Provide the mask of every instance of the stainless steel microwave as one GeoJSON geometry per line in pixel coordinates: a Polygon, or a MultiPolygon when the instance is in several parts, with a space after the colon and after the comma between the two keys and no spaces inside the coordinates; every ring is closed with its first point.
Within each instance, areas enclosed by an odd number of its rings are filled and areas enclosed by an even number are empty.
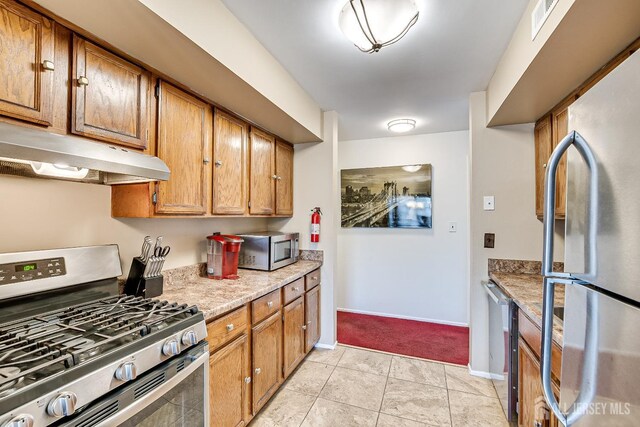
{"type": "Polygon", "coordinates": [[[241,246],[238,263],[239,268],[269,271],[272,271],[298,261],[299,253],[299,233],[265,232],[254,232],[256,233],[238,234],[244,241],[241,246]]]}

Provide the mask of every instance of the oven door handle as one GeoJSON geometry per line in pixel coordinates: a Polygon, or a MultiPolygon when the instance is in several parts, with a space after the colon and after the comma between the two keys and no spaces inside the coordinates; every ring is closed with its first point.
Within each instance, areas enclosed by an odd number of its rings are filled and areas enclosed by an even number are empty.
{"type": "Polygon", "coordinates": [[[206,346],[202,354],[198,356],[186,367],[178,374],[168,380],[163,384],[147,394],[145,396],[115,414],[111,417],[96,425],[95,427],[108,427],[121,424],[143,410],[164,395],[164,394],[177,385],[198,369],[204,366],[204,388],[203,392],[204,402],[204,426],[209,426],[209,410],[208,412],[209,402],[208,384],[209,376],[209,365],[208,361],[209,357],[208,346],[206,346]]]}

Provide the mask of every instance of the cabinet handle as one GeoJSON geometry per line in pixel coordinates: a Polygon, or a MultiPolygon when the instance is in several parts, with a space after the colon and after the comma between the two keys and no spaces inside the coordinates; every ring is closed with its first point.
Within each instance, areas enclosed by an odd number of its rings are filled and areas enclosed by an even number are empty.
{"type": "Polygon", "coordinates": [[[307,328],[306,324],[305,326],[304,324],[302,327],[303,330],[306,330],[307,328]]]}
{"type": "Polygon", "coordinates": [[[543,427],[543,426],[542,422],[538,421],[534,421],[533,423],[533,427],[543,427]]]}
{"type": "Polygon", "coordinates": [[[272,308],[273,306],[273,301],[268,301],[267,304],[268,308],[272,308]]]}
{"type": "Polygon", "coordinates": [[[543,163],[543,168],[545,168],[546,170],[547,164],[546,162],[544,165],[543,163]]]}
{"type": "Polygon", "coordinates": [[[276,176],[278,177],[275,179],[280,180],[282,179],[281,176],[276,176]]]}
{"type": "Polygon", "coordinates": [[[203,162],[205,163],[203,164],[208,164],[210,163],[210,159],[208,158],[204,158],[203,162]]]}
{"type": "Polygon", "coordinates": [[[261,372],[261,368],[256,368],[254,371],[256,375],[259,375],[261,372]]]}
{"type": "Polygon", "coordinates": [[[278,176],[274,174],[273,176],[272,174],[272,179],[276,180],[278,177],[278,176]]]}
{"type": "Polygon", "coordinates": [[[317,276],[313,276],[310,278],[314,281],[317,281],[318,279],[318,277],[317,276]]]}
{"type": "Polygon", "coordinates": [[[53,62],[48,60],[44,60],[42,63],[42,66],[44,70],[53,71],[55,70],[55,67],[53,62]]]}
{"type": "Polygon", "coordinates": [[[293,291],[296,292],[297,292],[301,289],[298,287],[293,287],[293,291]]]}
{"type": "Polygon", "coordinates": [[[215,166],[219,167],[222,166],[223,162],[222,164],[222,161],[218,160],[215,161],[215,166]]]}
{"type": "Polygon", "coordinates": [[[78,85],[83,86],[87,86],[89,83],[89,79],[83,76],[79,76],[77,80],[78,85]]]}
{"type": "Polygon", "coordinates": [[[251,383],[251,377],[245,377],[244,382],[247,384],[251,383]]]}
{"type": "Polygon", "coordinates": [[[228,332],[232,331],[234,328],[234,324],[229,324],[225,326],[227,327],[226,328],[228,332]]]}
{"type": "Polygon", "coordinates": [[[312,321],[310,319],[307,323],[307,325],[311,325],[312,321]]]}

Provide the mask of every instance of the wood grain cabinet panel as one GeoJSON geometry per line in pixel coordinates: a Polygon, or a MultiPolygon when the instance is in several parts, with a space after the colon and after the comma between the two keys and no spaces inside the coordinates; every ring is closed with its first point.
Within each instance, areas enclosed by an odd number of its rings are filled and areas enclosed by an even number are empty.
{"type": "Polygon", "coordinates": [[[250,144],[250,202],[249,213],[255,215],[272,215],[275,211],[275,203],[274,196],[276,176],[275,173],[275,138],[271,135],[251,127],[249,146],[250,144]]]}
{"type": "Polygon", "coordinates": [[[536,195],[536,216],[542,220],[544,207],[544,186],[547,163],[552,151],[552,142],[553,138],[552,129],[552,117],[549,115],[537,121],[534,132],[535,148],[535,159],[536,195]]]}
{"type": "Polygon", "coordinates": [[[247,124],[232,116],[216,109],[214,120],[214,133],[213,158],[214,162],[213,179],[212,210],[214,214],[229,214],[242,215],[247,211],[247,183],[248,179],[247,168],[247,134],[248,128],[247,124]]]}
{"type": "Polygon", "coordinates": [[[148,141],[148,106],[150,73],[77,36],[74,36],[73,47],[73,69],[74,81],[72,85],[72,132],[78,134],[135,148],[146,149],[148,141]]]}
{"type": "Polygon", "coordinates": [[[277,390],[282,381],[282,368],[283,364],[282,353],[282,328],[281,311],[279,311],[252,329],[252,339],[253,385],[252,390],[253,400],[253,414],[255,415],[266,403],[277,390]]]}
{"type": "Polygon", "coordinates": [[[170,180],[157,183],[157,194],[156,213],[167,214],[202,214],[206,213],[208,188],[206,184],[209,167],[209,156],[211,133],[211,107],[202,101],[164,82],[161,82],[158,107],[157,154],[171,170],[170,180]]]}
{"type": "MultiPolygon", "coordinates": [[[[542,388],[540,366],[539,361],[531,349],[527,345],[524,340],[520,339],[518,347],[519,377],[519,410],[518,425],[524,427],[540,426],[541,427],[554,427],[558,426],[558,422],[550,409],[545,402],[542,388]]],[[[559,395],[559,387],[554,382],[554,394],[559,395]]]]}
{"type": "Polygon", "coordinates": [[[275,188],[276,208],[276,214],[285,216],[293,214],[293,155],[294,153],[293,146],[285,142],[277,140],[276,145],[276,184],[275,188]]]}
{"type": "Polygon", "coordinates": [[[214,427],[238,427],[245,426],[250,418],[250,365],[249,342],[248,336],[244,334],[227,346],[217,351],[210,356],[209,363],[210,368],[209,389],[210,425],[214,427]]]}
{"type": "Polygon", "coordinates": [[[51,21],[14,1],[0,0],[0,77],[0,114],[35,123],[49,125],[52,121],[53,78],[55,65],[54,52],[54,25],[51,21]]]}
{"type": "Polygon", "coordinates": [[[320,317],[320,300],[321,292],[320,294],[321,286],[316,286],[305,294],[305,323],[306,327],[305,332],[305,353],[309,353],[320,339],[321,330],[320,317]]]}
{"type": "Polygon", "coordinates": [[[305,355],[305,331],[306,327],[305,322],[304,297],[300,297],[290,304],[284,307],[283,311],[284,337],[283,346],[284,344],[283,359],[283,373],[285,378],[289,376],[303,359],[305,355]]]}

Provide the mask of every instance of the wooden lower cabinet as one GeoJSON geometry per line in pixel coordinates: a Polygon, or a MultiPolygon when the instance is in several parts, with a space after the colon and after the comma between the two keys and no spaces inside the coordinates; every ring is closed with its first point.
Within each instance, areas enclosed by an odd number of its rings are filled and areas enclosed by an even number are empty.
{"type": "Polygon", "coordinates": [[[266,403],[277,390],[283,379],[282,372],[282,338],[283,340],[282,328],[281,311],[279,311],[252,328],[252,350],[253,372],[252,392],[253,400],[253,414],[255,415],[266,403]]]}
{"type": "MultiPolygon", "coordinates": [[[[519,408],[518,425],[524,427],[557,427],[559,423],[546,403],[543,393],[541,378],[540,364],[537,357],[524,340],[520,337],[518,346],[519,386],[519,408]]],[[[554,392],[558,398],[559,392],[559,387],[554,382],[554,392]]]]}
{"type": "Polygon", "coordinates": [[[303,359],[305,355],[305,310],[304,297],[301,296],[283,308],[284,337],[283,346],[284,347],[283,354],[283,373],[285,377],[288,377],[303,359]]]}
{"type": "Polygon", "coordinates": [[[225,347],[211,354],[209,361],[210,367],[209,399],[210,415],[210,427],[216,427],[245,426],[251,418],[250,403],[250,385],[251,379],[249,341],[248,335],[245,333],[225,347]]]}
{"type": "Polygon", "coordinates": [[[305,353],[309,353],[319,340],[321,331],[320,324],[320,286],[318,285],[306,293],[305,298],[305,353]]]}

